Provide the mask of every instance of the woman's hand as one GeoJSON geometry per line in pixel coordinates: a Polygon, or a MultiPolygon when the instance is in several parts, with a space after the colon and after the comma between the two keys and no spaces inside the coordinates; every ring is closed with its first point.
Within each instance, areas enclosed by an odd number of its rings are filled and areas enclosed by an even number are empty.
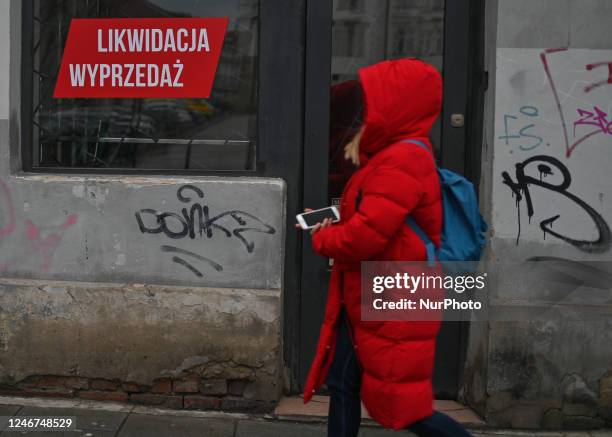
{"type": "Polygon", "coordinates": [[[330,218],[325,218],[322,223],[318,223],[310,230],[310,234],[313,235],[320,230],[324,229],[332,224],[332,219],[330,218]]]}
{"type": "MultiPolygon", "coordinates": [[[[321,223],[317,223],[314,227],[310,229],[310,234],[312,235],[318,231],[327,227],[331,225],[332,223],[332,219],[328,218],[327,218],[321,223]]],[[[313,211],[313,210],[309,208],[305,208],[303,213],[308,213],[313,211]]],[[[295,224],[296,229],[302,229],[300,225],[301,224],[295,224]]]]}

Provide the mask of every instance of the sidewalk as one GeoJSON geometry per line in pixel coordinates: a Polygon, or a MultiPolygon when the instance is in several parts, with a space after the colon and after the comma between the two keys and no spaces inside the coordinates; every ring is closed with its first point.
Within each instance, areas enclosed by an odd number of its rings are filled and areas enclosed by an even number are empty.
{"type": "MultiPolygon", "coordinates": [[[[19,436],[114,437],[294,437],[325,437],[325,425],[320,418],[313,418],[311,422],[299,422],[279,419],[276,415],[255,416],[239,414],[177,410],[167,410],[116,403],[75,400],[53,400],[34,398],[0,397],[0,416],[75,416],[78,432],[71,431],[59,432],[18,432],[5,430],[8,422],[7,417],[0,420],[0,437],[19,436]]],[[[612,430],[585,432],[530,432],[491,430],[481,428],[473,431],[475,437],[525,437],[529,436],[552,437],[612,437],[612,430]]],[[[363,426],[359,437],[390,437],[399,435],[410,436],[412,433],[387,431],[375,426],[363,426]]]]}

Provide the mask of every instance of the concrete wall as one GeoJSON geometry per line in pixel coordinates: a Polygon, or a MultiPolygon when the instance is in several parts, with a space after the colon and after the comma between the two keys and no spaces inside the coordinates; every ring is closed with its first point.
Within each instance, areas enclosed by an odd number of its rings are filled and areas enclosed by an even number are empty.
{"type": "Polygon", "coordinates": [[[275,400],[280,392],[282,252],[284,237],[285,186],[282,180],[258,178],[83,176],[22,174],[19,169],[19,19],[18,2],[1,1],[0,6],[0,55],[5,60],[0,67],[0,381],[8,392],[46,391],[51,394],[142,400],[174,406],[219,406],[222,399],[227,399],[225,407],[263,405],[275,400]],[[180,218],[182,208],[196,212],[193,219],[180,218]]]}
{"type": "MultiPolygon", "coordinates": [[[[483,190],[492,236],[488,257],[491,265],[500,270],[538,256],[551,256],[575,262],[611,260],[609,225],[612,221],[612,185],[609,170],[612,159],[612,75],[612,29],[609,24],[612,17],[612,4],[604,0],[499,0],[493,4],[487,25],[489,30],[496,20],[497,34],[488,39],[489,51],[488,69],[492,80],[489,90],[483,165],[483,190]],[[533,213],[529,216],[527,194],[531,195],[533,213]],[[559,187],[564,182],[570,186],[559,187]]],[[[466,397],[495,425],[522,428],[596,428],[612,421],[612,347],[612,320],[586,321],[553,320],[538,322],[493,322],[475,326],[472,332],[466,383],[466,397]]],[[[540,283],[534,282],[503,290],[502,300],[520,297],[535,306],[548,300],[540,283]]]]}

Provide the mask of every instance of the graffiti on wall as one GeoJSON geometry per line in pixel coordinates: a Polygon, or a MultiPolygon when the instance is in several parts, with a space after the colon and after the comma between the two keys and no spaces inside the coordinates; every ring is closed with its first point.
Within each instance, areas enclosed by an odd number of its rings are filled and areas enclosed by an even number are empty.
{"type": "Polygon", "coordinates": [[[515,210],[516,230],[516,245],[520,243],[524,230],[537,226],[544,240],[549,236],[589,253],[603,253],[609,251],[612,241],[612,233],[605,217],[604,197],[610,194],[606,189],[609,158],[612,153],[612,86],[612,62],[601,60],[611,58],[611,51],[573,50],[563,48],[542,50],[522,49],[507,49],[509,55],[498,70],[498,95],[510,104],[501,111],[496,124],[496,139],[502,147],[499,151],[496,165],[501,176],[501,184],[509,190],[515,210]]]}
{"type": "Polygon", "coordinates": [[[30,218],[19,218],[13,200],[10,187],[0,178],[0,248],[5,247],[12,241],[11,250],[0,250],[0,272],[21,264],[36,264],[44,272],[50,271],[54,255],[66,233],[71,227],[77,223],[77,213],[70,214],[58,224],[50,224],[56,221],[51,219],[43,224],[37,224],[30,218]]]}
{"type": "Polygon", "coordinates": [[[577,111],[581,118],[574,122],[574,136],[576,136],[576,130],[577,126],[594,126],[597,128],[591,132],[592,135],[601,134],[608,135],[612,135],[612,118],[607,113],[597,106],[595,106],[590,110],[579,108],[577,111]]]}
{"type": "MultiPolygon", "coordinates": [[[[612,126],[608,123],[604,122],[603,129],[600,124],[595,124],[598,128],[576,136],[576,123],[574,123],[574,138],[570,138],[567,125],[565,111],[549,60],[550,56],[568,51],[567,47],[558,49],[547,49],[540,54],[540,58],[553,96],[560,119],[563,130],[566,156],[569,158],[576,147],[588,139],[599,134],[607,134],[612,126]]],[[[602,62],[588,63],[582,66],[585,70],[590,72],[603,66],[608,66],[607,78],[601,80],[593,79],[582,88],[586,95],[595,89],[612,83],[612,61],[608,62],[602,62]]],[[[585,110],[578,108],[578,115],[582,118],[578,121],[578,125],[583,124],[591,124],[589,123],[584,123],[585,110]]],[[[607,120],[607,114],[603,113],[606,118],[603,120],[607,120]]],[[[591,123],[597,120],[589,119],[591,123]]]]}
{"type": "Polygon", "coordinates": [[[531,186],[540,187],[566,197],[580,207],[595,225],[598,232],[598,238],[591,240],[579,240],[552,229],[554,222],[560,218],[562,214],[556,214],[548,218],[541,220],[539,224],[545,238],[547,234],[569,243],[581,250],[592,253],[600,253],[609,250],[612,237],[610,229],[607,223],[597,211],[577,196],[569,191],[572,180],[569,170],[563,163],[554,157],[543,155],[536,155],[516,164],[514,181],[507,171],[502,172],[503,183],[510,188],[515,198],[518,212],[518,226],[517,245],[520,238],[521,220],[520,205],[524,201],[526,205],[529,221],[534,215],[534,204],[531,194],[531,186]],[[557,183],[550,183],[546,181],[547,177],[556,173],[561,175],[561,181],[557,183]],[[531,167],[535,166],[538,177],[531,176],[525,171],[531,167]]]}
{"type": "Polygon", "coordinates": [[[504,114],[504,134],[497,138],[504,141],[507,146],[511,145],[516,146],[521,150],[525,151],[532,150],[540,146],[543,142],[543,138],[531,132],[535,125],[531,120],[539,116],[539,111],[537,107],[527,105],[519,108],[518,113],[512,114],[504,114]]]}
{"type": "MultiPolygon", "coordinates": [[[[144,234],[161,234],[171,240],[210,238],[218,234],[234,240],[248,253],[252,253],[255,249],[255,240],[251,237],[255,234],[275,234],[275,228],[251,213],[240,210],[230,210],[212,214],[210,206],[202,202],[205,196],[204,192],[196,186],[188,184],[177,189],[176,196],[179,202],[185,205],[176,211],[161,211],[149,208],[145,208],[136,212],[135,216],[140,232],[144,234]]],[[[217,271],[222,271],[223,267],[220,263],[206,256],[169,244],[164,244],[159,248],[162,252],[170,254],[172,262],[182,266],[198,277],[204,277],[202,270],[191,263],[199,263],[217,271]]]]}

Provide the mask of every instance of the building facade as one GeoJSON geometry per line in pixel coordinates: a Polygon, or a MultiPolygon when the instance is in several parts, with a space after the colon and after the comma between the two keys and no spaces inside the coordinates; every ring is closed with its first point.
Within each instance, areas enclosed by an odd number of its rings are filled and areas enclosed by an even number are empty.
{"type": "MultiPolygon", "coordinates": [[[[113,400],[176,408],[270,411],[282,395],[300,392],[321,322],[329,263],[311,254],[308,237],[293,230],[294,216],[304,207],[322,207],[334,201],[331,182],[338,171],[330,142],[331,86],[356,78],[357,68],[383,60],[409,56],[426,59],[445,75],[444,111],[431,136],[442,164],[465,174],[478,184],[482,209],[491,228],[486,260],[500,270],[536,257],[561,259],[572,267],[610,260],[610,166],[612,139],[612,6],[605,0],[355,0],[112,1],[1,0],[0,52],[4,61],[0,66],[0,393],[113,400]],[[183,17],[229,16],[230,22],[210,99],[55,99],[51,96],[71,18],[183,17]]],[[[438,398],[457,399],[471,406],[492,425],[520,428],[589,429],[612,425],[612,318],[592,320],[492,321],[446,324],[439,340],[435,387],[438,398]]],[[[498,299],[540,306],[548,297],[538,283],[516,280],[498,299]]],[[[570,302],[573,309],[593,302],[587,297],[570,302]]],[[[609,309],[610,302],[602,298],[597,305],[609,309]]]]}

